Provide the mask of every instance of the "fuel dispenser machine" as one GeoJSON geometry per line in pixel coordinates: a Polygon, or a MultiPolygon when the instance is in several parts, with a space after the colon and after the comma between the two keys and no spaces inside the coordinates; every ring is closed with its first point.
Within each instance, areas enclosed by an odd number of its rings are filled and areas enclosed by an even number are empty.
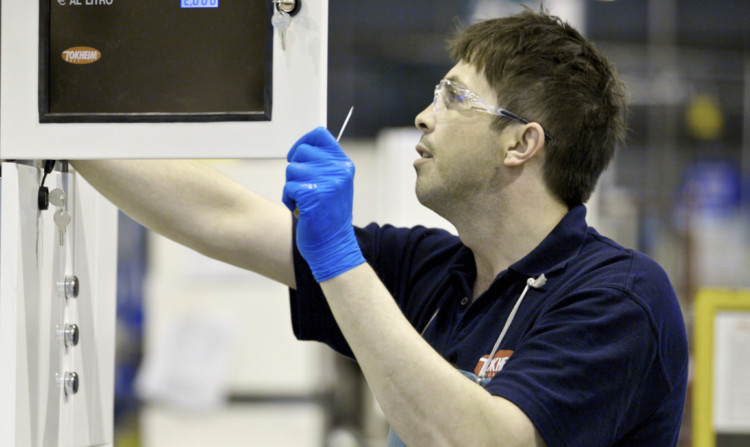
{"type": "Polygon", "coordinates": [[[113,444],[113,415],[117,226],[117,211],[65,163],[71,159],[160,158],[281,158],[297,138],[315,126],[326,125],[328,0],[4,0],[0,5],[0,161],[0,384],[0,446],[105,446],[113,444]]]}

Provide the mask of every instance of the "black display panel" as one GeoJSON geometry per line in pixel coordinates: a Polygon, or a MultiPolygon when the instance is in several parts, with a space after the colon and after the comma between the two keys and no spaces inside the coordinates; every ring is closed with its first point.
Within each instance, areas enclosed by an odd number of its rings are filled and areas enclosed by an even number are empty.
{"type": "Polygon", "coordinates": [[[39,102],[40,122],[130,122],[153,121],[226,121],[271,120],[273,30],[270,22],[272,7],[271,0],[40,0],[40,89],[39,102]]]}

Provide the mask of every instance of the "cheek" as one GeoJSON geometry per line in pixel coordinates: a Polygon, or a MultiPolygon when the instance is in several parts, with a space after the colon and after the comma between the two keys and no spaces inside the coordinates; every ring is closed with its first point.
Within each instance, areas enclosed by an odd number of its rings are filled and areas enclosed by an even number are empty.
{"type": "Polygon", "coordinates": [[[479,169],[485,171],[489,169],[494,172],[503,162],[499,135],[488,127],[490,123],[475,118],[473,122],[466,120],[445,122],[438,128],[439,134],[434,135],[434,141],[440,150],[435,159],[441,170],[444,168],[452,171],[475,170],[479,169]]]}
{"type": "Polygon", "coordinates": [[[499,151],[498,147],[485,145],[480,142],[475,142],[476,146],[471,147],[467,147],[460,160],[453,161],[460,166],[453,170],[454,174],[465,177],[464,181],[468,183],[474,183],[476,186],[487,185],[494,182],[502,172],[502,157],[498,156],[499,151]]]}

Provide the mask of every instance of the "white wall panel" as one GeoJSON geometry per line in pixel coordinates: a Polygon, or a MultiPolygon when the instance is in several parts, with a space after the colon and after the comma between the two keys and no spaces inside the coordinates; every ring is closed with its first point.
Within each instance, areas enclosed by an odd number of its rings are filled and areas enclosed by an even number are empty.
{"type": "Polygon", "coordinates": [[[53,172],[44,182],[50,189],[61,188],[66,192],[66,209],[73,216],[61,246],[52,215],[58,210],[54,205],[44,211],[37,208],[37,193],[41,179],[39,168],[11,163],[3,163],[0,239],[0,354],[4,360],[0,367],[0,378],[3,384],[0,402],[0,445],[27,446],[81,446],[106,445],[112,441],[114,374],[114,347],[116,247],[117,210],[93,192],[92,188],[74,174],[53,172]],[[66,324],[77,324],[81,333],[78,345],[66,347],[60,332],[66,324]],[[66,395],[60,382],[66,372],[77,372],[80,384],[77,394],[66,395]],[[77,297],[66,297],[63,285],[66,277],[77,276],[80,285],[77,297]]]}

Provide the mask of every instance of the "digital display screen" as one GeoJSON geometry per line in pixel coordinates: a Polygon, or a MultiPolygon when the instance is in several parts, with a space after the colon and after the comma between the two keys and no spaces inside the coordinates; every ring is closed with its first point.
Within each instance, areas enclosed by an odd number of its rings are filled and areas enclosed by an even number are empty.
{"type": "Polygon", "coordinates": [[[219,0],[181,0],[181,8],[218,8],[219,4],[219,0]]]}
{"type": "Polygon", "coordinates": [[[271,22],[272,3],[266,0],[225,0],[219,8],[219,0],[41,0],[40,122],[157,121],[203,121],[270,120],[271,114],[273,28],[271,22]]]}

